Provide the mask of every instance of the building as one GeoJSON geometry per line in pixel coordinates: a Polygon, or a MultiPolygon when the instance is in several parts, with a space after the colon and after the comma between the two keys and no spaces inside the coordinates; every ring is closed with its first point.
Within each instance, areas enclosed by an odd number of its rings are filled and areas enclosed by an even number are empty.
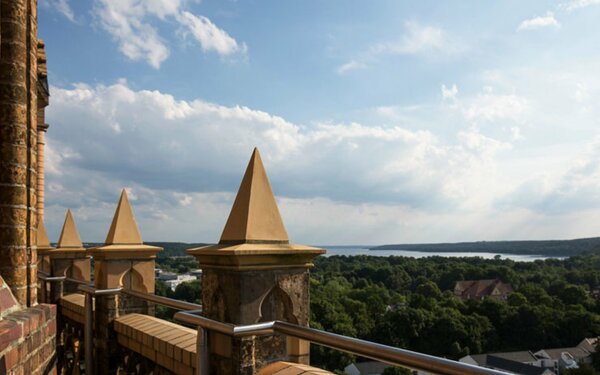
{"type": "Polygon", "coordinates": [[[543,349],[535,352],[529,351],[522,351],[469,355],[460,359],[461,362],[491,368],[513,372],[519,374],[545,375],[560,374],[562,369],[571,369],[578,368],[580,364],[589,364],[592,360],[591,355],[596,351],[595,347],[597,342],[597,338],[585,338],[575,347],[565,348],[543,349]]]}
{"type": "Polygon", "coordinates": [[[503,282],[498,279],[491,279],[489,280],[479,280],[457,281],[454,290],[454,295],[462,299],[482,299],[488,297],[506,300],[514,291],[511,285],[503,282]]]}
{"type": "Polygon", "coordinates": [[[175,278],[167,280],[164,281],[167,287],[174,291],[178,285],[182,283],[189,282],[195,280],[197,280],[197,277],[193,275],[187,274],[183,274],[181,275],[175,275],[175,278]]]}
{"type": "Polygon", "coordinates": [[[517,351],[510,352],[470,355],[460,358],[460,362],[471,364],[483,367],[490,368],[517,374],[528,375],[557,375],[556,369],[552,366],[543,366],[540,360],[530,351],[517,351]]]}
{"type": "Polygon", "coordinates": [[[353,363],[349,365],[344,368],[344,373],[348,375],[378,375],[382,374],[384,370],[391,366],[382,362],[372,361],[361,362],[353,363]]]}

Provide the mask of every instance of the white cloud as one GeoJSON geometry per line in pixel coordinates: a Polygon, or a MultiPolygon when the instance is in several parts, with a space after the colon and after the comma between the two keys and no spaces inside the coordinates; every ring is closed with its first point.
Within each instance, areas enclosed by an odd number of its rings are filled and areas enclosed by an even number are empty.
{"type": "Polygon", "coordinates": [[[600,95],[600,81],[595,74],[598,60],[569,63],[558,61],[541,69],[537,66],[482,73],[481,84],[491,86],[473,91],[467,83],[445,84],[448,98],[456,94],[450,103],[434,99],[444,94],[440,82],[435,88],[432,101],[408,106],[400,104],[371,108],[374,117],[357,121],[297,124],[272,114],[240,106],[225,106],[200,100],[180,100],[163,92],[132,89],[125,80],[109,86],[80,84],[70,88],[52,88],[53,101],[48,110],[48,123],[53,124],[48,133],[47,217],[50,232],[57,234],[67,206],[73,208],[84,239],[104,239],[122,186],[132,187],[138,198],[133,207],[146,240],[215,241],[219,237],[252,147],[259,146],[292,241],[315,244],[334,243],[413,242],[580,237],[598,235],[594,224],[600,216],[600,148],[594,143],[587,151],[585,145],[598,134],[599,105],[591,99],[600,95]]]}
{"type": "Polygon", "coordinates": [[[52,7],[70,21],[72,22],[76,22],[75,15],[70,5],[69,0],[47,0],[40,3],[45,6],[52,7]]]}
{"type": "Polygon", "coordinates": [[[567,168],[552,176],[547,174],[542,178],[535,176],[521,183],[511,194],[506,197],[507,204],[520,205],[527,205],[540,214],[561,215],[569,215],[581,213],[588,211],[596,211],[600,203],[600,139],[595,139],[588,143],[581,155],[570,162],[567,168]]]}
{"type": "Polygon", "coordinates": [[[560,23],[557,21],[552,12],[548,12],[545,16],[539,16],[529,19],[525,20],[521,22],[517,29],[519,31],[528,30],[532,30],[540,28],[549,27],[560,27],[560,23]]]}
{"type": "Polygon", "coordinates": [[[526,98],[513,94],[494,94],[492,91],[477,95],[463,103],[462,110],[465,117],[468,121],[480,122],[482,121],[491,122],[499,120],[506,120],[519,121],[529,108],[529,104],[526,98]]]}
{"type": "Polygon", "coordinates": [[[458,89],[456,85],[452,85],[449,89],[445,84],[442,84],[441,88],[442,98],[444,100],[455,100],[458,93],[458,89]]]}
{"type": "Polygon", "coordinates": [[[129,200],[134,201],[138,200],[138,197],[133,187],[125,187],[123,188],[125,189],[129,200]]]}
{"type": "Polygon", "coordinates": [[[367,64],[353,60],[349,61],[349,62],[339,66],[336,70],[338,74],[342,75],[350,71],[356,70],[363,69],[367,68],[367,64]]]}
{"type": "MultiPolygon", "coordinates": [[[[48,111],[48,122],[58,124],[48,135],[48,144],[51,150],[70,150],[68,154],[52,158],[47,175],[48,184],[59,184],[63,188],[49,190],[47,202],[54,207],[48,210],[58,224],[67,207],[80,208],[85,216],[85,226],[91,237],[102,238],[103,225],[97,228],[98,218],[111,215],[112,205],[123,185],[134,190],[136,198],[136,215],[146,227],[153,228],[153,239],[178,239],[172,235],[182,233],[182,226],[191,232],[178,240],[193,240],[192,226],[181,224],[198,214],[203,203],[220,199],[218,217],[225,217],[253,146],[259,146],[276,194],[280,197],[298,202],[321,202],[340,207],[362,205],[369,211],[386,204],[431,212],[452,208],[471,209],[488,201],[487,192],[493,191],[495,155],[507,146],[473,129],[460,131],[452,143],[443,142],[427,130],[414,131],[399,127],[368,126],[358,123],[316,123],[309,126],[299,126],[279,117],[244,107],[227,107],[198,100],[182,101],[158,91],[132,90],[124,80],[113,85],[92,87],[81,84],[69,89],[53,87],[53,104],[48,111]],[[120,123],[120,132],[114,132],[113,123],[120,123]],[[158,216],[169,219],[160,225],[158,216]]],[[[201,216],[213,231],[219,231],[224,223],[208,220],[204,211],[201,216]]],[[[315,236],[302,239],[314,243],[315,236]]]]}
{"type": "Polygon", "coordinates": [[[222,56],[228,56],[238,53],[245,53],[247,49],[245,44],[238,44],[234,39],[204,16],[197,16],[183,9],[183,2],[179,0],[126,0],[120,1],[96,0],[95,11],[102,27],[111,34],[118,43],[121,51],[127,58],[136,61],[145,61],[157,70],[169,55],[168,42],[160,35],[157,28],[154,24],[156,20],[164,21],[168,18],[176,21],[183,29],[188,31],[200,44],[203,51],[213,51],[222,56]]]}
{"type": "Polygon", "coordinates": [[[205,51],[214,51],[221,55],[229,55],[237,53],[246,53],[247,47],[245,44],[239,45],[232,37],[212,23],[209,19],[203,16],[196,16],[189,12],[184,11],[179,14],[178,19],[182,25],[185,25],[201,45],[202,49],[205,51]]]}
{"type": "Polygon", "coordinates": [[[342,74],[352,70],[360,69],[364,69],[371,65],[383,56],[390,55],[417,56],[429,57],[452,56],[464,51],[465,47],[462,43],[448,35],[446,31],[441,28],[429,25],[424,25],[418,22],[412,21],[405,22],[405,33],[397,40],[380,42],[372,45],[358,57],[347,62],[339,66],[336,70],[337,74],[342,74]]]}
{"type": "Polygon", "coordinates": [[[377,54],[385,54],[383,53],[413,55],[431,52],[446,52],[453,47],[449,41],[443,29],[437,27],[425,25],[412,21],[405,23],[405,33],[400,40],[396,41],[379,43],[371,47],[372,53],[377,54]]]}
{"type": "Polygon", "coordinates": [[[567,11],[571,11],[591,6],[600,4],[600,0],[573,0],[569,2],[561,4],[561,7],[567,10],[567,11]]]}
{"type": "Polygon", "coordinates": [[[523,134],[522,136],[521,128],[517,126],[514,126],[510,128],[510,131],[512,136],[512,140],[515,141],[519,141],[524,139],[523,134]]]}

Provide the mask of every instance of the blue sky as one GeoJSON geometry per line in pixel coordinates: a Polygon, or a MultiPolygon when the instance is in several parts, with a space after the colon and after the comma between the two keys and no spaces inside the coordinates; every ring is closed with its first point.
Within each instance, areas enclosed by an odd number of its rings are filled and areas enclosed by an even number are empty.
{"type": "Polygon", "coordinates": [[[217,241],[253,146],[259,146],[293,242],[330,244],[567,238],[599,235],[596,223],[600,213],[600,109],[597,98],[600,91],[600,34],[597,23],[600,12],[599,0],[451,2],[357,1],[232,1],[152,0],[94,1],[53,0],[40,3],[39,33],[46,43],[52,95],[48,115],[47,228],[57,236],[66,208],[72,208],[84,240],[103,240],[121,187],[128,188],[145,240],[217,241]]]}

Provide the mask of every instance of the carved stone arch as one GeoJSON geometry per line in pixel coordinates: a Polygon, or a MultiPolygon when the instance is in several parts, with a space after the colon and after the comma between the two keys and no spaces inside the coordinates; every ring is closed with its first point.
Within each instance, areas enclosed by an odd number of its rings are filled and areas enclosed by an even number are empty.
{"type": "Polygon", "coordinates": [[[56,267],[54,273],[55,276],[60,276],[71,277],[72,269],[72,264],[69,264],[62,267],[56,267]]]}
{"type": "Polygon", "coordinates": [[[70,273],[70,277],[79,280],[89,280],[89,275],[86,276],[80,265],[76,263],[73,263],[70,268],[69,275],[70,273]]]}
{"type": "Polygon", "coordinates": [[[286,292],[280,287],[276,285],[265,295],[260,304],[258,322],[264,322],[278,320],[289,322],[294,324],[298,324],[298,318],[293,314],[294,310],[293,302],[288,293],[286,292]]]}
{"type": "Polygon", "coordinates": [[[129,289],[137,291],[144,292],[148,293],[149,291],[144,282],[143,276],[137,271],[133,268],[131,268],[123,274],[121,278],[119,283],[121,287],[125,289],[129,289]]]}
{"type": "Polygon", "coordinates": [[[70,277],[70,269],[72,264],[69,260],[61,259],[55,259],[51,261],[51,272],[52,276],[65,276],[70,277]]]}

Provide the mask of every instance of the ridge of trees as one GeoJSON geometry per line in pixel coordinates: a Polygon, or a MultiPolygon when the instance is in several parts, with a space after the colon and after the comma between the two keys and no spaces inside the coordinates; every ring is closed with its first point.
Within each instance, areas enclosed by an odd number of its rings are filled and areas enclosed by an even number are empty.
{"type": "MultiPolygon", "coordinates": [[[[316,260],[311,276],[311,327],[434,355],[455,359],[471,354],[502,351],[529,350],[576,346],[583,338],[600,336],[600,303],[589,295],[589,290],[598,286],[600,277],[600,255],[587,254],[562,260],[552,259],[529,262],[516,262],[507,259],[457,258],[431,257],[418,259],[402,257],[343,256],[321,257],[316,260]],[[457,280],[496,279],[512,284],[516,291],[507,301],[490,298],[464,301],[454,297],[453,288],[457,280]]],[[[353,360],[352,356],[315,345],[311,346],[311,363],[338,372],[353,360]]]]}
{"type": "MultiPolygon", "coordinates": [[[[600,237],[594,237],[592,238],[586,238],[566,240],[513,241],[487,241],[447,243],[409,244],[392,244],[373,247],[369,250],[397,250],[430,252],[482,252],[512,254],[527,255],[566,256],[580,255],[584,253],[597,251],[600,247],[600,237]]],[[[374,256],[378,255],[374,252],[374,256]]]]}

